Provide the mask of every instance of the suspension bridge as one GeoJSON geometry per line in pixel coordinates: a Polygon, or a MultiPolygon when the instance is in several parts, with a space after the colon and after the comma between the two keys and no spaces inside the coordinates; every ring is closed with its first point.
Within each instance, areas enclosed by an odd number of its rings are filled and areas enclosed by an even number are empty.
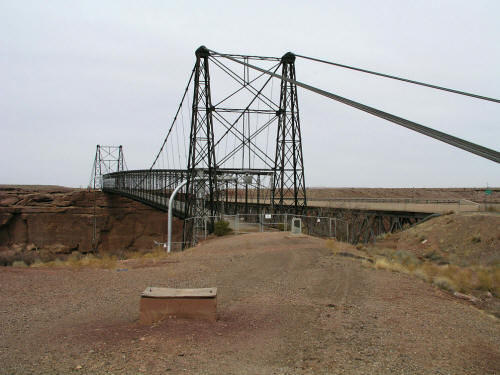
{"type": "Polygon", "coordinates": [[[295,65],[297,58],[342,68],[491,102],[500,103],[500,100],[475,94],[296,54],[289,52],[281,57],[254,56],[220,53],[201,46],[195,52],[196,60],[173,120],[161,147],[149,169],[127,171],[121,146],[97,146],[90,186],[108,193],[118,194],[167,211],[172,193],[181,183],[186,182],[172,201],[172,209],[176,217],[184,220],[183,246],[195,245],[203,233],[212,228],[216,219],[231,214],[256,214],[257,221],[270,214],[284,214],[290,217],[304,215],[349,220],[352,228],[345,239],[351,242],[369,241],[381,233],[388,232],[423,219],[434,212],[407,211],[403,212],[385,209],[351,209],[333,208],[307,200],[298,95],[297,91],[299,87],[344,104],[492,161],[500,164],[499,152],[304,83],[297,79],[295,65]]]}

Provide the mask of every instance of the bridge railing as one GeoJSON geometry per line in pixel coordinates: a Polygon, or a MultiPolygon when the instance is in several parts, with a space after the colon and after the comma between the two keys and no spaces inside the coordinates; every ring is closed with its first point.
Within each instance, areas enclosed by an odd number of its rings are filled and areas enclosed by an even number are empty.
{"type": "MultiPolygon", "coordinates": [[[[116,193],[134,199],[163,210],[167,210],[170,196],[175,188],[188,176],[186,170],[172,170],[160,169],[158,170],[135,170],[111,173],[103,176],[103,191],[111,193],[116,193]]],[[[175,203],[174,210],[178,216],[184,214],[184,203],[185,191],[181,190],[178,194],[175,203]]]]}
{"type": "MultiPolygon", "coordinates": [[[[167,211],[170,196],[176,187],[183,181],[188,178],[188,172],[184,170],[162,169],[152,170],[132,170],[107,174],[103,176],[103,191],[120,194],[167,211]]],[[[265,170],[247,170],[217,169],[217,188],[218,193],[217,202],[221,205],[225,202],[238,202],[270,204],[270,172],[265,170]]],[[[185,202],[187,197],[186,186],[177,193],[174,210],[177,216],[184,215],[185,202]]],[[[197,196],[197,199],[207,200],[209,195],[208,189],[204,189],[206,195],[197,196]]],[[[202,175],[206,175],[206,171],[198,170],[202,175]]],[[[285,196],[287,202],[291,199],[285,196]]]]}

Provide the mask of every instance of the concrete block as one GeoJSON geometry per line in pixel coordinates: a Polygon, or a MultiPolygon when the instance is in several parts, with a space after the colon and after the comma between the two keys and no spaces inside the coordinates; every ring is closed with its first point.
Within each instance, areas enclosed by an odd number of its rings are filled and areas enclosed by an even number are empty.
{"type": "Polygon", "coordinates": [[[141,324],[151,324],[165,319],[174,318],[199,320],[216,322],[217,296],[217,288],[189,289],[160,288],[152,287],[148,287],[141,295],[139,320],[141,324]]]}

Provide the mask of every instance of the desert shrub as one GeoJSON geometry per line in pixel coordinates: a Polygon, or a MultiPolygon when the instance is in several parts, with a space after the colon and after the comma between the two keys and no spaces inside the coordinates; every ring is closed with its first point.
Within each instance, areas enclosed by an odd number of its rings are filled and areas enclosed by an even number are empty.
{"type": "Polygon", "coordinates": [[[384,240],[390,238],[391,234],[392,233],[384,233],[380,234],[375,238],[378,240],[384,240]]]}
{"type": "Polygon", "coordinates": [[[476,271],[478,280],[477,289],[487,291],[493,292],[495,289],[495,282],[493,273],[486,269],[482,268],[476,271]]]}
{"type": "Polygon", "coordinates": [[[449,266],[446,271],[446,275],[451,278],[456,286],[458,291],[463,292],[468,292],[472,289],[474,289],[475,281],[476,277],[470,268],[462,268],[458,266],[449,266]]]}
{"type": "Polygon", "coordinates": [[[370,260],[365,258],[361,260],[361,266],[364,268],[373,269],[373,265],[371,261],[370,263],[370,260]]]}
{"type": "Polygon", "coordinates": [[[439,266],[436,265],[431,263],[425,262],[421,267],[423,271],[424,272],[428,275],[430,279],[432,279],[439,274],[439,266]]]}
{"type": "Polygon", "coordinates": [[[493,276],[493,289],[492,293],[494,294],[498,297],[500,297],[500,265],[499,267],[498,265],[494,267],[492,272],[493,276]]]}
{"type": "Polygon", "coordinates": [[[392,256],[393,260],[394,260],[404,265],[409,268],[416,268],[416,266],[422,263],[413,253],[403,250],[399,250],[395,252],[394,252],[392,256]]]}
{"type": "MultiPolygon", "coordinates": [[[[378,269],[383,269],[395,272],[405,273],[409,273],[418,278],[431,283],[444,290],[452,292],[458,291],[464,293],[469,293],[474,290],[482,290],[491,292],[495,296],[500,296],[500,265],[463,267],[455,264],[437,264],[431,261],[422,262],[409,252],[399,250],[395,252],[390,252],[386,251],[385,254],[379,254],[375,262],[374,267],[378,269]]],[[[429,260],[435,258],[433,254],[429,254],[425,257],[429,260]]]]}
{"type": "Polygon", "coordinates": [[[224,220],[219,220],[221,221],[217,221],[214,226],[214,234],[218,236],[223,236],[229,234],[232,230],[229,226],[229,222],[228,222],[224,220]]]}
{"type": "Polygon", "coordinates": [[[480,235],[476,235],[472,237],[471,240],[472,243],[477,243],[481,242],[481,238],[480,235]]]}
{"type": "Polygon", "coordinates": [[[43,267],[44,264],[40,258],[35,258],[33,262],[30,266],[31,267],[35,268],[39,267],[43,267]]]}
{"type": "Polygon", "coordinates": [[[80,264],[83,266],[90,266],[96,258],[94,255],[89,253],[90,254],[87,254],[80,259],[80,264]]]}
{"type": "Polygon", "coordinates": [[[375,262],[375,268],[388,270],[393,272],[408,273],[409,273],[409,271],[404,265],[390,261],[385,258],[378,258],[375,262]]]}
{"type": "Polygon", "coordinates": [[[336,246],[335,245],[335,240],[333,239],[329,239],[325,241],[327,242],[325,243],[327,248],[331,249],[332,251],[334,250],[336,246]]]}
{"type": "Polygon", "coordinates": [[[422,280],[427,281],[425,282],[430,282],[431,280],[428,274],[422,268],[418,268],[413,271],[413,275],[422,280]]]}
{"type": "Polygon", "coordinates": [[[444,276],[439,276],[434,278],[433,277],[432,283],[440,288],[448,291],[453,292],[457,290],[457,288],[454,282],[448,278],[444,276]]]}
{"type": "Polygon", "coordinates": [[[20,260],[17,260],[12,263],[12,267],[22,267],[24,268],[28,266],[24,261],[20,260]]]}
{"type": "Polygon", "coordinates": [[[100,268],[112,269],[112,268],[116,267],[117,259],[118,258],[114,255],[110,255],[106,254],[99,258],[95,265],[100,268]]]}
{"type": "Polygon", "coordinates": [[[107,254],[99,255],[89,254],[83,255],[80,253],[77,254],[75,253],[69,256],[65,261],[59,258],[46,262],[39,258],[36,258],[31,267],[46,267],[50,268],[55,267],[70,267],[75,269],[79,269],[82,267],[88,267],[105,268],[110,269],[115,267],[118,259],[115,255],[111,255],[107,254]]]}
{"type": "Polygon", "coordinates": [[[424,254],[424,258],[434,262],[439,262],[443,261],[443,257],[437,253],[435,249],[432,249],[430,250],[424,254]]]}
{"type": "Polygon", "coordinates": [[[0,253],[0,266],[7,266],[12,265],[13,261],[15,260],[15,256],[12,254],[6,252],[4,253],[0,253]]]}
{"type": "Polygon", "coordinates": [[[63,267],[65,265],[64,261],[59,258],[56,258],[51,262],[48,263],[52,266],[59,267],[63,267]]]}

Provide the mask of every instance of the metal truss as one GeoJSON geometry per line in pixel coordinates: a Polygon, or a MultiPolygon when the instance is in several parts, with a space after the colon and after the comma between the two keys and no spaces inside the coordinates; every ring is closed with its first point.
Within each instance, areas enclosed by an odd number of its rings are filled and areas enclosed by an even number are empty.
{"type": "MultiPolygon", "coordinates": [[[[186,190],[187,192],[184,213],[184,218],[193,217],[197,218],[208,216],[214,216],[217,212],[217,182],[214,139],[213,118],[212,113],[215,108],[212,104],[210,87],[209,54],[208,50],[202,46],[196,50],[196,61],[194,75],[194,88],[191,125],[189,144],[189,153],[187,169],[188,182],[186,190]]],[[[196,241],[197,232],[204,229],[205,223],[197,219],[184,226],[184,243],[196,241]]]]}
{"type": "Polygon", "coordinates": [[[96,145],[96,151],[90,179],[89,188],[100,190],[102,189],[102,176],[109,173],[125,171],[126,167],[124,159],[123,150],[122,146],[106,146],[96,145]]]}
{"type": "MultiPolygon", "coordinates": [[[[272,194],[272,206],[275,211],[287,211],[292,206],[295,214],[300,214],[306,206],[306,196],[303,159],[297,89],[296,85],[286,80],[281,80],[280,106],[277,114],[279,118],[276,145],[276,149],[274,167],[272,194]]],[[[294,81],[296,77],[295,70],[295,56],[289,52],[282,57],[282,76],[294,81]]]]}
{"type": "MultiPolygon", "coordinates": [[[[304,174],[300,127],[296,86],[285,81],[281,80],[280,102],[276,103],[263,92],[273,77],[268,77],[263,84],[257,85],[258,80],[263,74],[251,79],[249,68],[244,69],[242,76],[202,45],[196,52],[190,134],[189,139],[189,153],[187,165],[187,184],[183,218],[191,218],[214,217],[222,212],[224,204],[229,203],[229,199],[246,201],[246,206],[265,198],[261,195],[265,191],[272,211],[288,211],[292,206],[295,213],[300,213],[306,205],[304,174]],[[240,86],[214,105],[212,99],[210,68],[212,64],[240,86]],[[272,123],[277,123],[276,137],[277,141],[276,154],[274,158],[257,143],[257,139],[272,123]],[[249,98],[244,108],[228,105],[228,101],[245,92],[249,98]],[[267,115],[270,119],[254,130],[250,129],[251,116],[267,115]],[[225,165],[237,155],[241,163],[241,169],[233,169],[233,173],[229,174],[225,165]],[[235,141],[233,148],[224,150],[216,161],[216,150],[220,151],[230,135],[235,141]],[[256,158],[262,166],[256,175],[252,163],[256,158]]],[[[269,70],[275,72],[281,67],[285,76],[295,79],[294,55],[288,52],[282,59],[263,57],[258,59],[276,62],[269,70]]],[[[192,220],[184,226],[184,239],[186,243],[197,243],[197,231],[204,231],[206,222],[192,220]]],[[[252,56],[232,55],[232,57],[247,62],[258,57],[252,56]]]]}

